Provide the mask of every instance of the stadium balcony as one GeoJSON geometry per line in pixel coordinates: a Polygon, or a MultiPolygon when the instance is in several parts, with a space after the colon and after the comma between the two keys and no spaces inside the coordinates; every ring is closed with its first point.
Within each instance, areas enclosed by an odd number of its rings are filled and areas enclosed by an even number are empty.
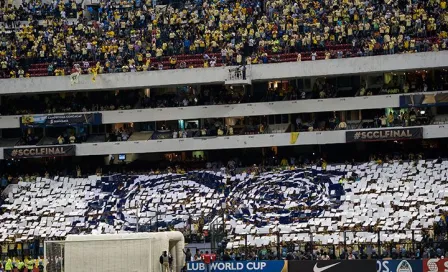
{"type": "MultiPolygon", "coordinates": [[[[62,144],[51,145],[52,148],[63,147],[67,145],[75,147],[76,151],[71,155],[82,156],[121,154],[135,154],[203,150],[228,149],[253,148],[279,146],[319,145],[345,143],[359,140],[364,141],[369,141],[367,133],[371,134],[375,133],[384,140],[419,139],[437,139],[446,137],[447,126],[443,124],[435,124],[401,127],[401,125],[377,128],[372,126],[368,128],[363,128],[361,121],[353,124],[347,124],[336,130],[309,130],[301,131],[296,134],[282,130],[266,130],[260,134],[256,128],[244,128],[240,135],[232,134],[214,135],[202,134],[200,130],[171,131],[170,130],[156,131],[150,135],[140,135],[136,138],[113,140],[105,142],[95,142],[71,143],[67,141],[62,144]],[[407,134],[404,138],[399,135],[393,137],[393,131],[407,134]],[[144,137],[143,140],[131,140],[134,139],[141,139],[140,136],[144,137]],[[347,130],[348,125],[353,130],[347,130]]],[[[8,159],[4,154],[22,149],[40,150],[49,146],[35,145],[24,144],[0,148],[0,159],[8,159]]],[[[106,137],[102,135],[97,137],[100,141],[106,137]]],[[[364,120],[369,124],[372,120],[364,120]]]]}
{"type": "MultiPolygon", "coordinates": [[[[156,70],[152,71],[98,74],[94,82],[92,82],[93,75],[80,75],[78,83],[72,83],[69,76],[19,78],[15,78],[2,81],[0,88],[0,94],[16,94],[52,92],[82,91],[159,87],[163,86],[173,86],[199,84],[224,84],[229,74],[229,69],[235,66],[227,66],[225,67],[215,67],[192,69],[177,69],[166,71],[156,70]]],[[[274,80],[290,79],[308,77],[345,75],[369,73],[398,71],[446,67],[448,62],[448,52],[444,51],[428,52],[412,54],[401,54],[354,58],[320,60],[305,62],[298,62],[272,63],[251,65],[251,82],[274,80]]]]}
{"type": "MultiPolygon", "coordinates": [[[[0,117],[0,129],[11,129],[20,127],[21,118],[25,116],[44,116],[48,115],[61,116],[67,114],[90,114],[101,113],[102,124],[132,123],[174,120],[182,120],[206,118],[223,118],[239,116],[255,116],[289,114],[306,113],[312,113],[319,109],[326,109],[323,111],[337,111],[364,110],[384,108],[396,108],[403,107],[404,102],[399,99],[421,95],[425,95],[429,97],[434,97],[436,104],[445,101],[448,94],[445,90],[421,93],[417,90],[413,93],[406,93],[398,89],[390,94],[386,92],[377,92],[373,95],[346,97],[347,96],[306,99],[302,99],[295,96],[284,97],[280,102],[273,98],[272,102],[268,99],[260,101],[247,102],[243,99],[216,104],[182,105],[182,101],[163,107],[156,105],[152,108],[144,107],[141,103],[133,101],[137,106],[131,107],[132,103],[125,103],[126,99],[118,100],[121,106],[114,107],[114,110],[104,110],[103,108],[98,111],[98,104],[92,109],[87,109],[81,112],[77,111],[66,111],[63,106],[61,112],[32,114],[14,115],[5,114],[0,117]]],[[[26,103],[19,99],[9,101],[5,99],[5,109],[12,105],[26,109],[29,104],[45,106],[44,102],[32,100],[26,103]]],[[[60,105],[70,103],[73,99],[66,99],[63,101],[57,100],[54,102],[60,105]]],[[[85,107],[83,102],[78,102],[81,108],[85,107]]],[[[119,95],[128,95],[125,90],[119,95]]],[[[169,97],[170,101],[175,101],[174,97],[169,97]]],[[[107,107],[108,102],[104,102],[107,107]]],[[[93,101],[88,103],[95,104],[93,101]]]]}
{"type": "Polygon", "coordinates": [[[448,195],[448,185],[443,181],[447,178],[448,160],[383,161],[374,161],[357,164],[306,165],[302,168],[290,167],[259,173],[257,169],[232,176],[223,172],[193,171],[182,174],[149,174],[134,176],[115,175],[107,177],[70,178],[66,177],[39,178],[34,182],[22,182],[8,186],[3,194],[7,197],[2,207],[4,212],[0,220],[0,242],[29,241],[36,239],[62,239],[69,234],[129,233],[139,231],[180,230],[187,236],[195,236],[200,242],[204,230],[212,230],[225,226],[226,249],[245,249],[293,243],[313,243],[322,246],[342,246],[361,245],[387,246],[390,242],[406,244],[422,242],[448,210],[445,199],[448,195]]]}

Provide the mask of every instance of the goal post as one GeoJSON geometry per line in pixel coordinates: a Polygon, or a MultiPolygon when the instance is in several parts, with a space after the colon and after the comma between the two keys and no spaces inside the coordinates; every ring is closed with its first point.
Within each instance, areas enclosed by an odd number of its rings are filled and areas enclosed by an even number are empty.
{"type": "Polygon", "coordinates": [[[107,272],[121,272],[125,271],[134,272],[152,272],[151,267],[154,262],[151,239],[145,238],[139,239],[101,240],[71,241],[46,241],[44,244],[44,272],[75,272],[84,271],[107,272]]]}
{"type": "Polygon", "coordinates": [[[64,253],[64,246],[65,242],[61,241],[45,241],[44,244],[44,261],[43,263],[44,267],[44,271],[64,271],[63,267],[64,253]]]}

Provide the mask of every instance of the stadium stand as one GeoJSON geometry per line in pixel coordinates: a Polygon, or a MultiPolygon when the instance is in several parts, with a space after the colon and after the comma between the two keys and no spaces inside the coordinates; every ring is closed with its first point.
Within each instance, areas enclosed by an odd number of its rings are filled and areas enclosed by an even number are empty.
{"type": "Polygon", "coordinates": [[[98,17],[92,20],[86,19],[92,16],[90,9],[85,17],[81,7],[73,1],[65,5],[61,2],[58,6],[14,7],[8,6],[3,15],[4,24],[2,31],[5,41],[2,45],[2,77],[69,75],[73,64],[80,64],[84,73],[134,72],[155,69],[219,66],[228,64],[259,63],[312,60],[400,53],[445,50],[447,41],[446,26],[446,1],[430,2],[420,0],[409,3],[398,1],[378,3],[374,1],[361,2],[331,1],[304,1],[299,4],[292,1],[240,1],[230,2],[206,1],[180,7],[166,6],[162,8],[143,1],[136,1],[125,7],[102,2],[98,11],[98,17]],[[20,23],[20,19],[29,12],[41,14],[26,23],[20,23]],[[65,19],[76,14],[76,21],[65,19]]]}
{"type": "Polygon", "coordinates": [[[435,116],[434,119],[434,124],[438,124],[440,125],[447,124],[448,122],[448,115],[438,115],[440,116],[435,116]]]}
{"type": "MultiPolygon", "coordinates": [[[[36,182],[21,182],[7,189],[5,202],[2,206],[4,212],[0,219],[2,243],[38,239],[59,239],[69,234],[102,233],[117,233],[170,229],[181,230],[184,234],[201,236],[204,230],[210,229],[214,223],[225,218],[226,248],[244,254],[242,249],[257,249],[277,245],[276,233],[281,233],[279,240],[286,249],[286,243],[306,244],[311,241],[321,247],[332,246],[368,244],[378,247],[378,241],[382,241],[383,251],[388,251],[387,243],[407,244],[411,241],[420,243],[427,238],[427,232],[440,223],[446,224],[443,219],[448,208],[444,200],[448,193],[445,181],[448,161],[436,160],[417,160],[412,161],[374,161],[358,164],[327,164],[311,165],[301,168],[293,166],[262,173],[258,168],[232,176],[225,172],[195,171],[184,173],[175,173],[136,175],[115,175],[107,177],[92,176],[85,178],[54,177],[36,178],[36,182]]],[[[262,259],[270,257],[262,255],[262,259]]]]}
{"type": "Polygon", "coordinates": [[[70,128],[53,132],[48,132],[46,137],[28,132],[20,140],[13,138],[0,140],[0,147],[5,147],[17,145],[46,145],[78,143],[91,143],[158,140],[165,139],[211,137],[226,137],[236,135],[271,134],[294,132],[332,131],[345,130],[387,128],[401,128],[415,126],[442,125],[446,122],[446,115],[440,115],[432,116],[430,110],[422,111],[413,108],[387,111],[383,109],[366,112],[366,119],[346,121],[339,119],[337,112],[305,114],[297,114],[295,120],[287,121],[281,124],[268,124],[266,116],[245,117],[244,121],[238,121],[234,124],[223,124],[222,118],[206,119],[200,124],[188,124],[182,129],[172,123],[168,125],[164,122],[160,122],[149,131],[139,131],[135,132],[132,126],[121,126],[111,129],[103,134],[88,134],[87,128],[75,130],[70,128]]]}
{"type": "Polygon", "coordinates": [[[17,138],[12,138],[14,139],[1,139],[0,142],[0,146],[13,146],[17,145],[17,143],[21,140],[17,138]]]}
{"type": "MultiPolygon", "coordinates": [[[[64,241],[67,235],[114,234],[179,230],[183,233],[188,243],[216,251],[220,260],[309,260],[387,258],[398,259],[445,258],[448,234],[448,160],[439,158],[447,154],[448,72],[445,66],[427,61],[412,63],[419,57],[435,60],[446,53],[417,53],[447,50],[448,13],[446,0],[415,0],[411,1],[357,0],[266,0],[156,1],[59,1],[21,1],[0,1],[0,78],[8,83],[25,83],[19,87],[5,87],[0,96],[0,237],[1,257],[0,268],[26,264],[28,271],[41,272],[46,261],[57,267],[46,272],[61,272],[64,256],[57,243],[58,258],[43,260],[45,241],[64,241]],[[172,69],[207,68],[235,65],[239,68],[197,69],[209,82],[186,74],[188,80],[175,82],[172,75],[189,71],[172,69]],[[339,59],[357,57],[363,63],[348,71],[338,67],[339,59]],[[117,85],[105,75],[94,86],[98,74],[140,72],[140,74],[109,75],[116,78],[126,77],[125,86],[117,85]],[[70,82],[46,86],[65,78],[25,78],[70,75],[70,82]],[[277,65],[296,74],[270,75],[277,65]],[[262,78],[257,75],[257,68],[267,68],[262,78]],[[407,67],[389,67],[396,57],[399,64],[407,67]],[[375,71],[375,61],[388,63],[375,71]],[[211,75],[219,71],[224,73],[216,80],[211,75]],[[134,77],[142,77],[142,83],[134,84],[134,77]],[[41,90],[30,83],[41,81],[41,90]],[[51,118],[63,115],[59,124],[51,118]],[[297,67],[311,73],[296,72],[297,67]]],[[[188,260],[201,261],[202,248],[188,260]]]]}
{"type": "Polygon", "coordinates": [[[129,140],[132,141],[148,140],[151,139],[153,132],[135,132],[137,133],[133,133],[132,136],[130,136],[129,140]]]}

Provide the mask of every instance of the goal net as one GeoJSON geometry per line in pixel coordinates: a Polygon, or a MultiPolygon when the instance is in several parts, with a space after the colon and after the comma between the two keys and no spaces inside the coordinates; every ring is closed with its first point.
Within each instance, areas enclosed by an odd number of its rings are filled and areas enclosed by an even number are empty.
{"type": "Polygon", "coordinates": [[[45,241],[45,272],[77,272],[81,271],[110,272],[121,272],[125,271],[132,272],[150,272],[151,263],[152,249],[151,239],[123,239],[119,240],[99,240],[77,241],[45,241]]]}

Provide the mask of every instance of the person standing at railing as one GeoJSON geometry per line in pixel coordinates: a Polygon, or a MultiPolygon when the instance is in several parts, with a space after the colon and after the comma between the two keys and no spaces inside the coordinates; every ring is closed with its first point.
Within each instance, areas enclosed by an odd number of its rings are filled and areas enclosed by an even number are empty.
{"type": "Polygon", "coordinates": [[[187,248],[186,251],[184,249],[183,251],[185,255],[186,261],[189,262],[193,260],[192,258],[192,254],[189,248],[187,248]]]}
{"type": "Polygon", "coordinates": [[[241,68],[240,67],[242,74],[242,79],[245,80],[246,80],[246,67],[244,63],[241,68]]]}
{"type": "Polygon", "coordinates": [[[162,266],[162,272],[169,272],[170,270],[169,264],[170,262],[170,258],[166,251],[164,251],[162,255],[160,257],[159,261],[162,266]]]}
{"type": "Polygon", "coordinates": [[[223,253],[222,260],[225,261],[232,261],[232,259],[228,251],[227,250],[223,253]]]}
{"type": "Polygon", "coordinates": [[[210,272],[210,264],[212,260],[212,256],[207,250],[204,255],[203,253],[201,256],[201,260],[204,262],[206,268],[206,272],[210,272]]]}

